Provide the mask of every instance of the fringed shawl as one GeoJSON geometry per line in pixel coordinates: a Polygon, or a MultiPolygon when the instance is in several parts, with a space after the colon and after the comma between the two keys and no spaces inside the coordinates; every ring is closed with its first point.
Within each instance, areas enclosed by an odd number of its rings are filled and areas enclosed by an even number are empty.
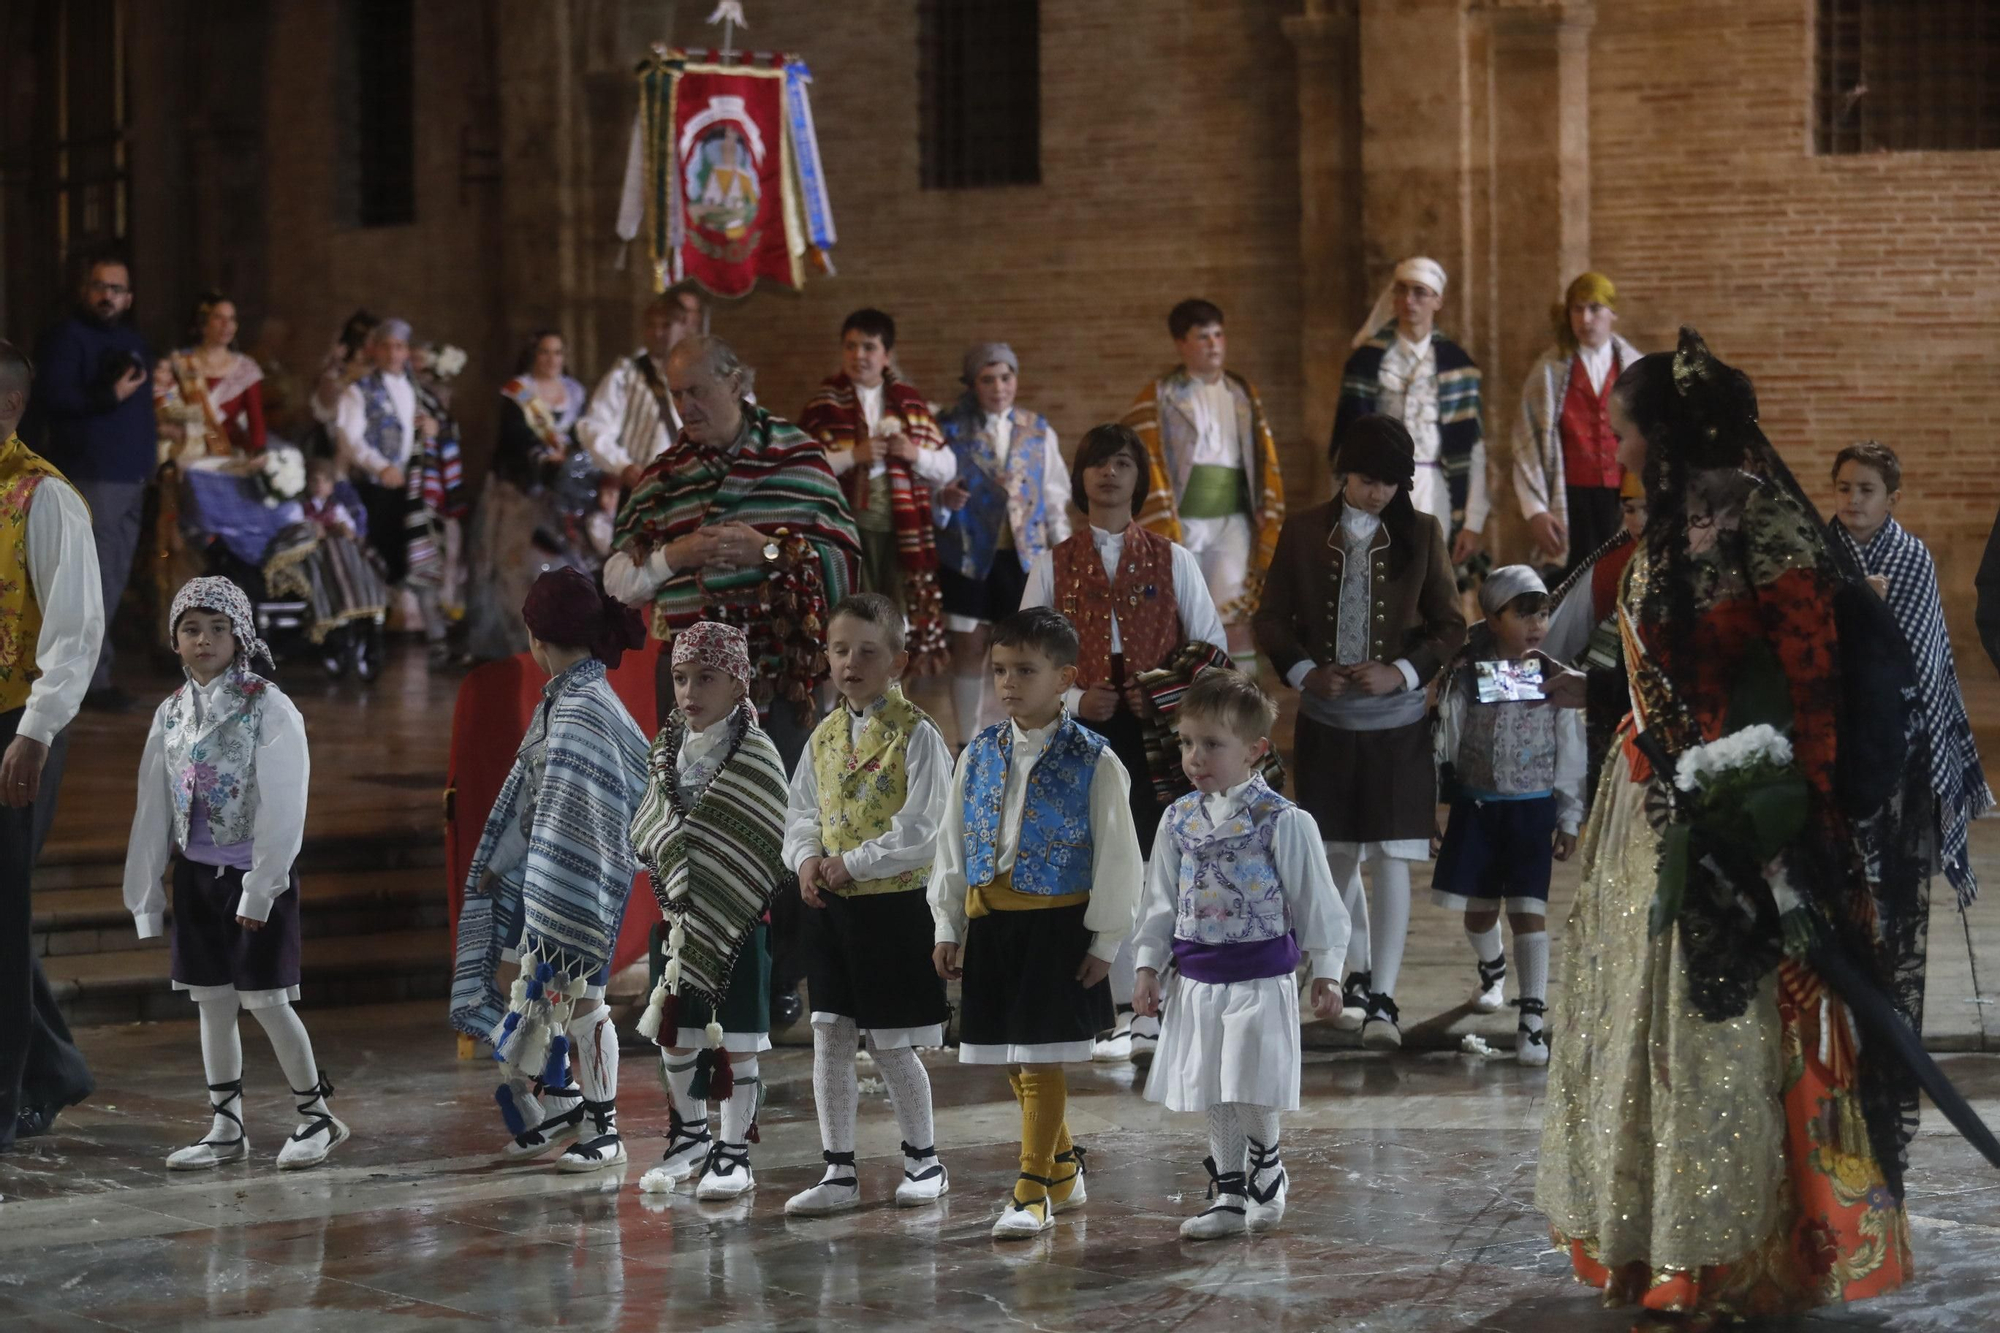
{"type": "MultiPolygon", "coordinates": [[[[1222,649],[1198,640],[1182,644],[1159,668],[1136,673],[1127,680],[1122,690],[1140,725],[1146,751],[1148,774],[1132,776],[1134,781],[1149,779],[1162,808],[1194,790],[1182,767],[1174,719],[1182,697],[1200,673],[1211,668],[1234,669],[1233,660],[1222,649]]],[[[1285,767],[1274,745],[1256,768],[1272,791],[1282,791],[1285,781],[1285,767]]]]}
{"type": "Polygon", "coordinates": [[[1929,732],[1930,774],[1938,805],[1940,860],[1963,908],[1977,896],[1977,883],[1969,858],[1967,824],[1994,804],[1978,755],[1957,676],[1932,558],[1924,543],[1890,518],[1866,546],[1860,545],[1837,519],[1829,523],[1831,539],[1844,547],[1866,574],[1887,578],[1887,604],[1910,646],[1929,732]]]}
{"type": "Polygon", "coordinates": [[[720,1005],[738,956],[769,903],[784,872],[781,853],[789,788],[783,764],[769,736],[756,724],[754,710],[745,703],[723,724],[730,729],[720,764],[704,787],[683,792],[677,765],[688,723],[676,709],[651,747],[647,791],[629,830],[632,847],[648,870],[665,920],[683,936],[676,950],[678,989],[720,1005]]]}
{"type": "Polygon", "coordinates": [[[606,681],[604,665],[592,657],[552,679],[488,819],[467,874],[465,903],[461,914],[451,1010],[455,1027],[477,1036],[488,1037],[508,1007],[493,981],[511,922],[522,922],[518,948],[578,980],[603,968],[610,958],[637,868],[627,832],[645,791],[646,749],[642,732],[606,681]],[[543,775],[529,815],[525,855],[498,871],[488,893],[480,894],[478,886],[528,802],[528,772],[537,746],[543,750],[543,775]]]}

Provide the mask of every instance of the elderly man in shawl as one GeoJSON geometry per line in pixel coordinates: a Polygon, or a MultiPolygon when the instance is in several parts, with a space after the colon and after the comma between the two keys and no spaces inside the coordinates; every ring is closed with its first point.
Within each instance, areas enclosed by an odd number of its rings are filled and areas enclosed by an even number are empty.
{"type": "Polygon", "coordinates": [[[644,645],[644,628],[635,612],[600,593],[585,574],[566,567],[541,575],[522,608],[535,661],[551,675],[470,865],[460,926],[450,1015],[459,1031],[491,1039],[504,1076],[495,1096],[512,1138],[502,1151],[504,1161],[529,1161],[567,1144],[557,1166],[565,1172],[587,1172],[622,1163],[627,1157],[616,1123],[618,1042],[604,998],[612,954],[638,867],[626,831],[645,796],[647,740],[605,678],[627,650],[644,645]],[[495,979],[502,961],[520,962],[511,995],[503,998],[495,979]]]}
{"type": "Polygon", "coordinates": [[[1436,317],[1443,303],[1447,279],[1442,267],[1429,258],[1413,257],[1401,262],[1352,342],[1353,351],[1345,365],[1330,448],[1336,449],[1350,422],[1375,412],[1404,424],[1416,446],[1416,473],[1408,495],[1415,509],[1436,518],[1451,542],[1451,560],[1461,566],[1481,549],[1490,506],[1481,412],[1481,372],[1459,343],[1436,331],[1436,317]]]}
{"type": "MultiPolygon", "coordinates": [[[[665,641],[704,619],[746,628],[756,674],[750,695],[787,766],[796,762],[818,717],[814,689],[826,672],[823,638],[828,608],[851,590],[860,554],[859,540],[822,447],[798,427],[747,401],[752,373],[725,341],[698,334],[675,345],[664,368],[669,391],[682,423],[676,445],[650,463],[619,515],[603,584],[622,603],[651,610],[653,634],[665,641]]],[[[673,710],[670,658],[663,653],[656,688],[662,718],[673,710]]]]}
{"type": "Polygon", "coordinates": [[[1617,294],[1612,280],[1598,272],[1584,272],[1569,285],[1562,304],[1551,310],[1556,342],[1539,357],[1527,376],[1513,433],[1513,481],[1521,511],[1534,536],[1539,560],[1565,573],[1588,560],[1623,532],[1622,468],[1617,459],[1618,442],[1609,422],[1610,385],[1640,353],[1615,332],[1617,294]]]}

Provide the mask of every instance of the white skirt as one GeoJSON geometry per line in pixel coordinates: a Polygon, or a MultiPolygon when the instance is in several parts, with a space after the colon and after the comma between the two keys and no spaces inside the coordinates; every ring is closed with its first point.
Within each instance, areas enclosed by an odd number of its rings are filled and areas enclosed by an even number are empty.
{"type": "Polygon", "coordinates": [[[1296,979],[1290,975],[1230,983],[1204,983],[1174,973],[1163,1011],[1161,1032],[1144,1096],[1176,1112],[1204,1112],[1213,1104],[1238,1101],[1289,1112],[1299,1108],[1301,1053],[1299,1003],[1296,979]]]}

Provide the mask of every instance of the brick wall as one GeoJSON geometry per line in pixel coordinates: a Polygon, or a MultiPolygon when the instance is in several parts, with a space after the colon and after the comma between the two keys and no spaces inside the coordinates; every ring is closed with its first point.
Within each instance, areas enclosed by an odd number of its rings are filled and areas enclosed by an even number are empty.
{"type": "MultiPolygon", "coordinates": [[[[819,380],[838,369],[838,326],[848,310],[875,304],[897,318],[901,368],[934,401],[955,398],[961,353],[974,340],[1007,339],[1022,359],[1022,403],[1048,415],[1070,453],[1084,429],[1122,414],[1142,385],[1174,360],[1163,317],[1176,300],[1196,294],[1218,302],[1227,313],[1232,365],[1258,385],[1291,473],[1319,450],[1326,423],[1300,420],[1297,110],[1293,54],[1278,25],[1288,5],[1261,0],[1144,7],[1108,0],[1042,5],[1042,185],[1033,187],[931,192],[918,189],[918,32],[912,0],[862,0],[833,9],[810,0],[764,0],[753,9],[754,44],[803,52],[814,70],[813,101],[840,238],[836,277],[810,280],[802,296],[767,291],[717,309],[713,325],[757,366],[759,399],[782,413],[796,413],[819,380]]],[[[712,43],[700,6],[684,6],[676,38],[690,46],[712,43]]]]}
{"type": "Polygon", "coordinates": [[[1907,471],[1900,519],[1933,550],[1964,673],[1990,673],[1971,631],[1971,582],[2000,498],[1994,439],[2000,401],[2000,154],[1934,152],[1823,158],[1811,154],[1813,4],[1808,0],[1625,0],[1599,7],[1591,63],[1592,259],[1620,285],[1623,332],[1647,350],[1670,347],[1679,322],[1698,326],[1717,352],[1756,379],[1766,430],[1817,500],[1830,505],[1829,463],[1842,445],[1872,435],[1897,449],[1907,471]]]}

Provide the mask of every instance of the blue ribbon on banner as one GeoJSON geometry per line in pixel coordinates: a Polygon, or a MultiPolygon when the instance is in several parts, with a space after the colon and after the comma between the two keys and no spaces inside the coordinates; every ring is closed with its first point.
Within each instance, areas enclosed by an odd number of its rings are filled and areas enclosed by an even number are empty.
{"type": "Polygon", "coordinates": [[[835,245],[836,237],[806,86],[811,80],[810,70],[802,60],[793,59],[785,65],[785,98],[810,240],[817,247],[824,251],[835,245]]]}

